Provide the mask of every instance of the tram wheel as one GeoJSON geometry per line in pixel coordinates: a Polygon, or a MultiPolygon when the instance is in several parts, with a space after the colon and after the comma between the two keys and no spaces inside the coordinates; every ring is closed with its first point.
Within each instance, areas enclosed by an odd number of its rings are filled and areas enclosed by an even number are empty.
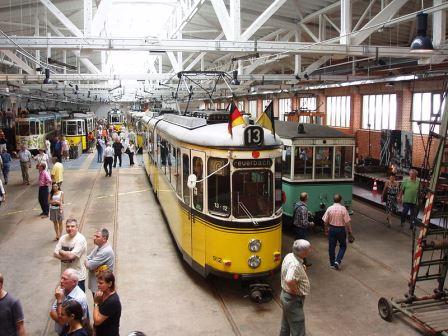
{"type": "Polygon", "coordinates": [[[392,319],[393,311],[393,307],[390,301],[387,299],[383,297],[379,299],[378,304],[378,311],[381,318],[386,321],[390,322],[392,319]]]}

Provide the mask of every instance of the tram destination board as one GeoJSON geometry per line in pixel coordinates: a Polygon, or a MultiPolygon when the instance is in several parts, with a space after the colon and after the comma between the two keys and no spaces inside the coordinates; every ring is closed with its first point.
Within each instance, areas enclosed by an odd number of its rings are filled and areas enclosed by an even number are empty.
{"type": "Polygon", "coordinates": [[[249,126],[245,128],[244,133],[244,142],[245,146],[259,146],[263,145],[264,141],[264,135],[263,128],[259,126],[249,126]]]}
{"type": "Polygon", "coordinates": [[[237,159],[233,161],[233,166],[236,168],[270,168],[272,165],[272,159],[267,158],[265,159],[237,159]]]}

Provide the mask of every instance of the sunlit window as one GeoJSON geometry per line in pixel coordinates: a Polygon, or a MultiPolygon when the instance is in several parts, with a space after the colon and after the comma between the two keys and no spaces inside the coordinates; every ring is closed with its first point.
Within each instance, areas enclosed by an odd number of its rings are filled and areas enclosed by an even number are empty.
{"type": "Polygon", "coordinates": [[[327,126],[340,127],[350,127],[350,112],[351,96],[334,96],[332,97],[327,97],[327,104],[326,108],[327,114],[327,126]]]}
{"type": "Polygon", "coordinates": [[[279,120],[283,121],[287,121],[287,114],[292,111],[291,104],[291,99],[289,98],[283,98],[285,99],[280,99],[278,100],[279,104],[279,120]]]}
{"type": "MultiPolygon", "coordinates": [[[[440,107],[441,109],[440,113],[443,115],[444,103],[443,103],[441,108],[441,102],[442,98],[441,94],[428,92],[426,93],[414,93],[413,96],[412,119],[413,121],[413,133],[420,133],[420,129],[423,134],[429,134],[431,126],[428,122],[435,119],[436,116],[439,112],[440,107]],[[419,127],[418,121],[423,121],[419,127]]],[[[438,133],[439,129],[438,124],[434,128],[434,132],[438,133]]],[[[441,121],[441,117],[437,120],[441,121]]]]}
{"type": "Polygon", "coordinates": [[[313,112],[317,110],[317,98],[315,97],[300,97],[299,100],[299,109],[303,111],[306,111],[313,112]]]}
{"type": "Polygon", "coordinates": [[[397,103],[397,99],[396,94],[386,94],[382,95],[364,95],[363,98],[362,121],[362,129],[369,129],[369,124],[371,130],[380,130],[384,129],[395,130],[396,126],[397,103]]]}
{"type": "Polygon", "coordinates": [[[251,114],[252,118],[256,119],[257,115],[257,101],[255,100],[250,100],[249,103],[249,113],[251,114]]]}

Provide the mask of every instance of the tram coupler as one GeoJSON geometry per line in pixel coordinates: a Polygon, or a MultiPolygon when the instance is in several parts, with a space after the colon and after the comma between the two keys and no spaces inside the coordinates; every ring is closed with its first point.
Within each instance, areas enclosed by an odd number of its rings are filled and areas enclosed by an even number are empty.
{"type": "Polygon", "coordinates": [[[256,284],[250,284],[249,287],[249,297],[252,302],[259,304],[266,303],[270,302],[273,298],[273,290],[269,284],[265,284],[260,283],[256,284]]]}

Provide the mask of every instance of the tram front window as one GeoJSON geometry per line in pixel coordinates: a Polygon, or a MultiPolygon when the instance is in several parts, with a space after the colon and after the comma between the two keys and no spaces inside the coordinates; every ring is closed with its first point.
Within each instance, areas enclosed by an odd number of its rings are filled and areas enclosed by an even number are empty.
{"type": "Polygon", "coordinates": [[[295,147],[294,154],[294,178],[298,180],[303,179],[312,179],[313,157],[313,147],[295,147]]]}
{"type": "Polygon", "coordinates": [[[17,125],[16,130],[17,128],[17,134],[20,136],[29,136],[30,134],[30,126],[28,122],[18,122],[17,125]]]}
{"type": "Polygon", "coordinates": [[[235,218],[268,217],[272,216],[273,210],[273,179],[272,172],[268,170],[239,170],[234,173],[232,181],[233,185],[233,214],[235,218]]]}
{"type": "Polygon", "coordinates": [[[352,178],[353,154],[353,146],[340,146],[342,147],[337,146],[335,149],[335,178],[337,179],[348,178],[352,178]]]}
{"type": "Polygon", "coordinates": [[[228,163],[228,159],[218,158],[208,158],[207,175],[213,174],[208,179],[208,206],[210,214],[221,216],[230,216],[230,170],[229,166],[222,169],[220,169],[228,163]]]}
{"type": "Polygon", "coordinates": [[[111,123],[120,123],[120,117],[118,116],[111,116],[111,123]]]}
{"type": "Polygon", "coordinates": [[[70,135],[69,136],[73,135],[77,135],[77,126],[76,121],[72,122],[67,122],[66,127],[67,125],[66,134],[66,135],[70,135]]]}
{"type": "Polygon", "coordinates": [[[282,173],[284,177],[290,179],[291,177],[291,146],[284,146],[283,148],[282,161],[283,159],[282,169],[282,173]]]}
{"type": "Polygon", "coordinates": [[[39,133],[39,122],[35,121],[30,121],[30,135],[38,135],[39,133]]]}
{"type": "Polygon", "coordinates": [[[315,147],[315,179],[332,179],[333,165],[333,147],[315,147]]]}

